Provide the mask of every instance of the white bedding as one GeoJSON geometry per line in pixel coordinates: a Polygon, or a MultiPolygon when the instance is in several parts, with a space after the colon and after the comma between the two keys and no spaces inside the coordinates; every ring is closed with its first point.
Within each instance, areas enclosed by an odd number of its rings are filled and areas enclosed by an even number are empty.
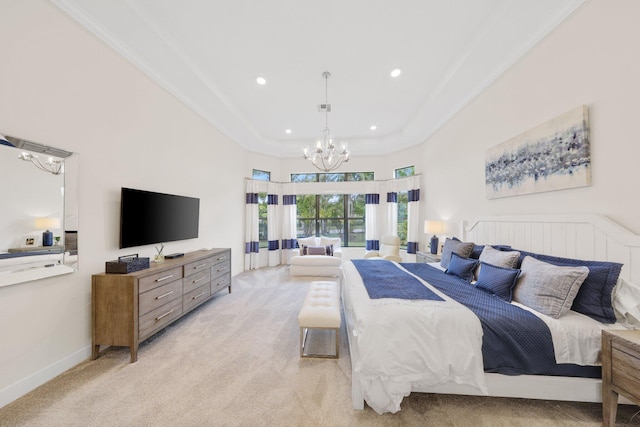
{"type": "Polygon", "coordinates": [[[432,385],[452,382],[473,386],[486,395],[481,347],[482,343],[482,329],[479,321],[472,311],[444,295],[430,285],[424,284],[445,301],[412,301],[389,299],[371,301],[358,272],[350,261],[343,265],[345,280],[343,287],[343,296],[345,307],[352,319],[353,330],[349,331],[358,348],[359,357],[352,369],[358,376],[363,395],[368,404],[378,413],[399,411],[401,400],[411,392],[412,384],[432,385]]]}
{"type": "MultiPolygon", "coordinates": [[[[425,386],[448,383],[466,384],[476,388],[483,394],[487,394],[485,382],[481,347],[483,334],[481,324],[472,311],[444,295],[424,281],[425,285],[446,301],[412,301],[391,299],[371,300],[354,265],[348,262],[343,264],[345,279],[343,294],[345,309],[352,322],[352,338],[357,346],[358,357],[353,368],[359,379],[364,399],[378,413],[398,411],[403,397],[410,393],[413,385],[425,386]]],[[[553,319],[520,304],[512,303],[531,312],[543,320],[551,331],[557,363],[569,363],[581,365],[600,365],[600,338],[602,329],[625,329],[621,324],[606,325],[573,311],[559,319],[553,319]]]]}

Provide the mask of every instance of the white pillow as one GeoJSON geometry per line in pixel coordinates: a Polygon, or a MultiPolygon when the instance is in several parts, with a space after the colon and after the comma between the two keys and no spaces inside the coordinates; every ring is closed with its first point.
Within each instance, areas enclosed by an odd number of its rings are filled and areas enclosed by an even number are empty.
{"type": "Polygon", "coordinates": [[[329,246],[329,245],[333,245],[333,249],[334,251],[339,248],[340,248],[341,243],[341,239],[339,237],[333,238],[321,236],[320,239],[320,245],[329,246]]]}
{"type": "Polygon", "coordinates": [[[618,321],[627,327],[635,329],[640,329],[640,286],[619,278],[615,288],[614,287],[613,305],[618,321]]]}
{"type": "Polygon", "coordinates": [[[304,246],[318,246],[318,244],[315,236],[312,236],[308,237],[298,238],[297,240],[299,248],[301,248],[304,246]]]}

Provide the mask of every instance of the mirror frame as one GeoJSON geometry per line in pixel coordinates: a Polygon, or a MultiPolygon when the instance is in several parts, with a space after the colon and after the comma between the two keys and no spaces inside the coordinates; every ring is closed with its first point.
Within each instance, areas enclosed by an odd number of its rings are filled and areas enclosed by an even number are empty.
{"type": "Polygon", "coordinates": [[[78,248],[77,244],[78,220],[79,154],[27,140],[0,134],[0,144],[10,149],[15,147],[17,160],[22,152],[32,152],[55,157],[61,160],[63,164],[63,183],[64,193],[62,211],[62,229],[64,236],[62,242],[64,248],[59,259],[51,260],[36,260],[33,254],[25,255],[5,253],[0,254],[3,270],[0,274],[0,287],[72,273],[78,271],[78,248]],[[28,262],[33,258],[35,262],[28,262]]]}

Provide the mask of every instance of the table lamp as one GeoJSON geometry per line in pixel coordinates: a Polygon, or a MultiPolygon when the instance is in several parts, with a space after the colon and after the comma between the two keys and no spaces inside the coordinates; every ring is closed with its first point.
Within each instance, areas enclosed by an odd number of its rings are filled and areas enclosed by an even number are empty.
{"type": "Polygon", "coordinates": [[[430,252],[433,254],[438,254],[438,249],[439,240],[436,234],[440,234],[444,233],[444,222],[442,221],[430,220],[426,220],[425,223],[424,230],[425,234],[434,234],[430,240],[430,252]]]}
{"type": "Polygon", "coordinates": [[[36,229],[41,230],[45,230],[42,235],[42,246],[53,246],[53,233],[49,230],[60,228],[60,218],[44,217],[39,217],[35,219],[35,225],[36,229]]]}

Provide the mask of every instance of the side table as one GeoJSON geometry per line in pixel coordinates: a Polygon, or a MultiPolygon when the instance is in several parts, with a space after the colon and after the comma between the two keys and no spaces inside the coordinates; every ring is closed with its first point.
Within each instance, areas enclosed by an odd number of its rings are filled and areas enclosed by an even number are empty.
{"type": "Polygon", "coordinates": [[[628,330],[602,330],[602,386],[603,426],[614,426],[617,412],[618,396],[622,394],[636,404],[640,404],[640,331],[628,330]]]}
{"type": "Polygon", "coordinates": [[[419,263],[440,262],[441,258],[440,254],[433,254],[429,252],[421,251],[417,251],[416,254],[416,262],[419,263]]]}

